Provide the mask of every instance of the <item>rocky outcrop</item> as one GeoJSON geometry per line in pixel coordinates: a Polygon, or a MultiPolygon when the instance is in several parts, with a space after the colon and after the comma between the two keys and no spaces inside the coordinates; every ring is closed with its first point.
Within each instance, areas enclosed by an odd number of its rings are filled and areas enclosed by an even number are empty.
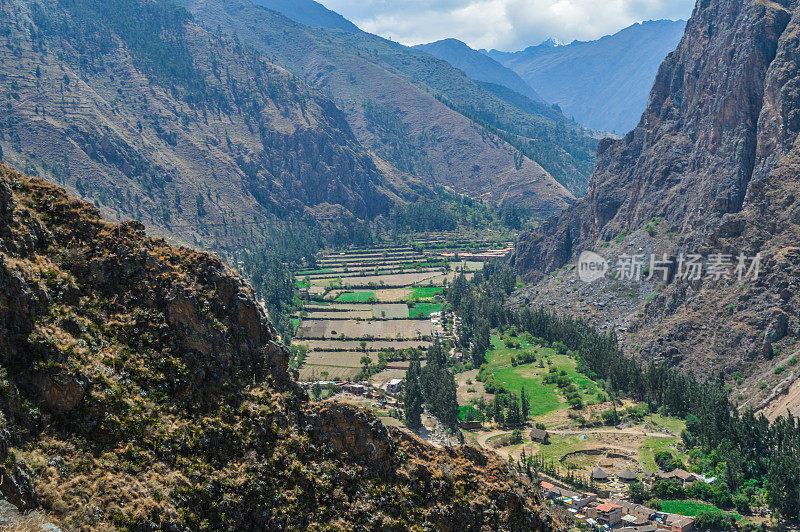
{"type": "Polygon", "coordinates": [[[384,474],[394,470],[398,466],[395,462],[396,445],[389,435],[386,427],[372,415],[338,403],[324,403],[320,405],[311,405],[305,412],[305,421],[308,425],[309,434],[316,440],[324,444],[330,449],[348,456],[357,462],[362,462],[374,471],[384,474]]]}
{"type": "Polygon", "coordinates": [[[620,141],[602,141],[588,197],[540,231],[523,236],[514,259],[518,270],[540,276],[576,259],[582,251],[619,247],[626,234],[640,233],[648,243],[639,247],[675,257],[682,253],[764,255],[765,265],[758,283],[741,284],[705,279],[696,282],[672,281],[656,288],[642,315],[630,322],[636,336],[625,340],[640,347],[643,357],[659,359],[674,351],[683,365],[707,373],[720,366],[754,376],[742,385],[747,394],[759,393],[755,385],[771,373],[770,353],[775,349],[792,349],[786,332],[797,329],[799,302],[790,287],[798,286],[798,272],[790,259],[800,239],[800,218],[797,205],[800,158],[796,144],[800,106],[796,88],[800,80],[797,51],[800,8],[795,1],[715,0],[699,2],[680,45],[661,66],[647,108],[637,128],[620,141]],[[766,324],[757,317],[776,312],[778,317],[766,324]],[[700,315],[703,328],[691,325],[700,315]],[[759,362],[755,367],[742,362],[759,362]]]}
{"type": "Polygon", "coordinates": [[[100,219],[97,209],[70,197],[56,187],[0,166],[0,210],[8,221],[0,238],[0,496],[15,508],[0,507],[0,524],[7,518],[34,528],[50,526],[28,511],[39,510],[60,527],[70,530],[199,530],[408,529],[413,526],[444,529],[549,530],[557,528],[534,489],[517,478],[506,463],[473,449],[439,450],[404,433],[388,431],[372,414],[335,403],[307,404],[307,395],[289,378],[287,353],[250,288],[216,257],[147,238],[140,223],[109,224],[100,219]]]}

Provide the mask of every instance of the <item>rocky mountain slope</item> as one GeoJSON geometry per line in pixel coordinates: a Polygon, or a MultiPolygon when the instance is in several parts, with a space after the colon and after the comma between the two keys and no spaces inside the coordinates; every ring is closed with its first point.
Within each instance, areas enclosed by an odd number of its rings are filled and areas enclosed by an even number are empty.
{"type": "Polygon", "coordinates": [[[246,0],[180,0],[202,25],[236,35],[244,42],[325,93],[341,108],[358,140],[388,164],[423,180],[444,185],[457,192],[498,202],[508,199],[526,206],[539,214],[560,210],[571,198],[561,185],[582,196],[591,171],[596,139],[558,112],[545,106],[539,114],[523,109],[483,88],[446,62],[371,34],[332,31],[300,25],[273,11],[261,8],[246,0]]]}
{"type": "MultiPolygon", "coordinates": [[[[394,205],[428,197],[437,182],[459,192],[497,202],[515,200],[541,215],[560,211],[573,197],[543,166],[549,167],[563,183],[585,190],[596,141],[560,116],[534,117],[485,91],[447,64],[415,51],[414,59],[429,82],[414,80],[394,67],[365,57],[360,40],[404,63],[407,49],[361,32],[310,28],[250,2],[210,2],[194,8],[205,16],[196,18],[172,2],[78,0],[74,2],[35,2],[31,0],[0,0],[0,83],[7,98],[0,108],[0,157],[31,174],[40,175],[97,205],[106,216],[140,220],[157,233],[194,245],[229,250],[269,245],[273,236],[298,223],[332,232],[360,220],[388,216],[394,205]],[[441,88],[432,88],[434,81],[466,92],[460,112],[441,88]],[[496,128],[500,116],[509,131],[496,128]],[[521,153],[520,149],[542,162],[541,166],[521,153]]],[[[304,13],[311,4],[292,4],[304,13]]]]}
{"type": "Polygon", "coordinates": [[[547,101],[559,105],[566,114],[585,126],[622,135],[634,128],[647,104],[647,97],[659,66],[669,52],[674,50],[684,32],[685,21],[651,21],[640,24],[636,24],[617,33],[595,41],[581,42],[555,46],[549,42],[517,52],[490,51],[490,56],[516,72],[547,101]]]}
{"type": "Polygon", "coordinates": [[[292,218],[311,222],[328,216],[334,204],[341,219],[385,216],[400,197],[413,201],[419,194],[413,179],[385,166],[357,141],[340,110],[327,98],[235,40],[200,28],[183,9],[164,2],[86,0],[40,3],[23,0],[1,0],[0,79],[6,97],[0,109],[0,146],[6,161],[47,178],[94,203],[107,215],[135,219],[186,242],[234,248],[265,243],[274,225],[292,218]]]}
{"type": "Polygon", "coordinates": [[[333,403],[309,404],[287,370],[288,356],[249,287],[216,257],[147,238],[138,221],[114,225],[102,221],[96,208],[66,195],[60,188],[0,166],[0,475],[0,496],[22,510],[36,508],[64,530],[275,530],[279,529],[404,530],[414,527],[447,530],[551,530],[557,525],[544,509],[536,490],[513,476],[505,462],[469,447],[437,449],[397,429],[387,429],[369,413],[333,403]]]}
{"type": "Polygon", "coordinates": [[[597,167],[587,199],[522,240],[514,257],[518,269],[528,272],[552,272],[575,259],[582,250],[594,250],[613,260],[625,253],[677,257],[697,253],[713,263],[713,254],[726,255],[728,280],[706,268],[699,279],[682,279],[673,269],[666,282],[639,284],[611,279],[587,286],[571,276],[570,285],[546,280],[520,299],[546,301],[602,321],[603,314],[611,318],[630,352],[649,360],[663,360],[709,375],[721,369],[741,395],[741,405],[763,410],[772,415],[800,409],[796,362],[800,304],[800,246],[800,180],[800,147],[797,142],[800,129],[800,66],[797,54],[800,32],[800,7],[796,1],[716,0],[699,2],[681,43],[661,67],[640,125],[620,141],[601,141],[597,167]],[[752,257],[759,253],[764,257],[759,278],[739,280],[735,270],[740,255],[752,257]],[[622,310],[614,302],[622,299],[635,302],[622,310]]]}
{"type": "Polygon", "coordinates": [[[463,71],[467,76],[476,81],[491,84],[503,86],[516,92],[536,102],[544,103],[544,99],[512,70],[505,67],[487,55],[472,49],[463,42],[456,39],[445,39],[431,43],[418,45],[414,48],[425,52],[449,63],[453,66],[463,71]]]}

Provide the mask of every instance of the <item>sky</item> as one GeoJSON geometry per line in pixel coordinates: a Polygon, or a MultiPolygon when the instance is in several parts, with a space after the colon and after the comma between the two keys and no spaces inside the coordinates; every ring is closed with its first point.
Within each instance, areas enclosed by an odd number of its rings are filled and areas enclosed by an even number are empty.
{"type": "Polygon", "coordinates": [[[519,50],[552,37],[566,43],[576,40],[592,40],[616,32],[637,22],[661,19],[689,19],[696,0],[422,0],[318,0],[328,8],[339,13],[356,24],[363,30],[409,45],[426,43],[450,37],[456,38],[477,49],[519,50]]]}

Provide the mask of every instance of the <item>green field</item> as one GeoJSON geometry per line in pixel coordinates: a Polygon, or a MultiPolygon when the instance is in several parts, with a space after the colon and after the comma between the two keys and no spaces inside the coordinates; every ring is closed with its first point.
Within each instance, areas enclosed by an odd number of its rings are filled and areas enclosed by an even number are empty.
{"type": "Polygon", "coordinates": [[[412,289],[411,300],[431,300],[437,295],[442,293],[444,287],[438,286],[439,287],[423,286],[419,287],[415,287],[412,289]]]}
{"type": "Polygon", "coordinates": [[[437,303],[417,303],[412,306],[414,307],[409,307],[409,318],[425,318],[429,317],[431,313],[438,312],[442,312],[442,305],[437,303]]]}
{"type": "Polygon", "coordinates": [[[514,367],[511,362],[512,356],[531,351],[536,354],[537,360],[549,360],[559,371],[563,370],[578,388],[585,404],[589,402],[592,395],[596,395],[599,390],[598,386],[590,379],[576,370],[577,362],[566,355],[558,355],[555,350],[541,346],[535,346],[522,340],[519,348],[506,347],[498,335],[492,335],[493,349],[487,353],[487,374],[494,374],[495,379],[511,392],[520,394],[523,384],[531,404],[530,414],[535,418],[558,410],[569,408],[558,388],[555,384],[544,384],[543,377],[548,373],[550,365],[546,364],[544,368],[538,367],[538,362],[514,367]]]}
{"type": "Polygon", "coordinates": [[[297,277],[302,277],[307,275],[311,275],[326,274],[335,273],[335,271],[331,269],[320,269],[316,270],[313,270],[301,271],[296,274],[297,277]]]}
{"type": "Polygon", "coordinates": [[[337,297],[336,301],[340,302],[355,303],[364,303],[368,302],[375,301],[376,297],[374,292],[368,291],[361,291],[359,292],[346,292],[341,294],[337,297]]]}
{"type": "Polygon", "coordinates": [[[737,520],[743,519],[741,515],[735,512],[725,512],[719,508],[711,504],[699,501],[681,500],[662,500],[662,511],[669,513],[694,517],[704,512],[711,511],[729,513],[737,520]]]}

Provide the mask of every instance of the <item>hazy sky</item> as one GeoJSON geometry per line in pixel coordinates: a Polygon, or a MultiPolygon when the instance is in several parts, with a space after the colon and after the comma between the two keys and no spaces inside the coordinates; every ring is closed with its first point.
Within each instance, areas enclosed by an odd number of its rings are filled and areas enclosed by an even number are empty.
{"type": "Polygon", "coordinates": [[[553,37],[565,42],[594,39],[617,31],[637,22],[654,19],[689,19],[696,0],[418,0],[318,0],[327,7],[341,14],[358,25],[363,30],[410,45],[430,42],[448,37],[460,39],[474,48],[495,48],[505,50],[517,50],[553,37]]]}

